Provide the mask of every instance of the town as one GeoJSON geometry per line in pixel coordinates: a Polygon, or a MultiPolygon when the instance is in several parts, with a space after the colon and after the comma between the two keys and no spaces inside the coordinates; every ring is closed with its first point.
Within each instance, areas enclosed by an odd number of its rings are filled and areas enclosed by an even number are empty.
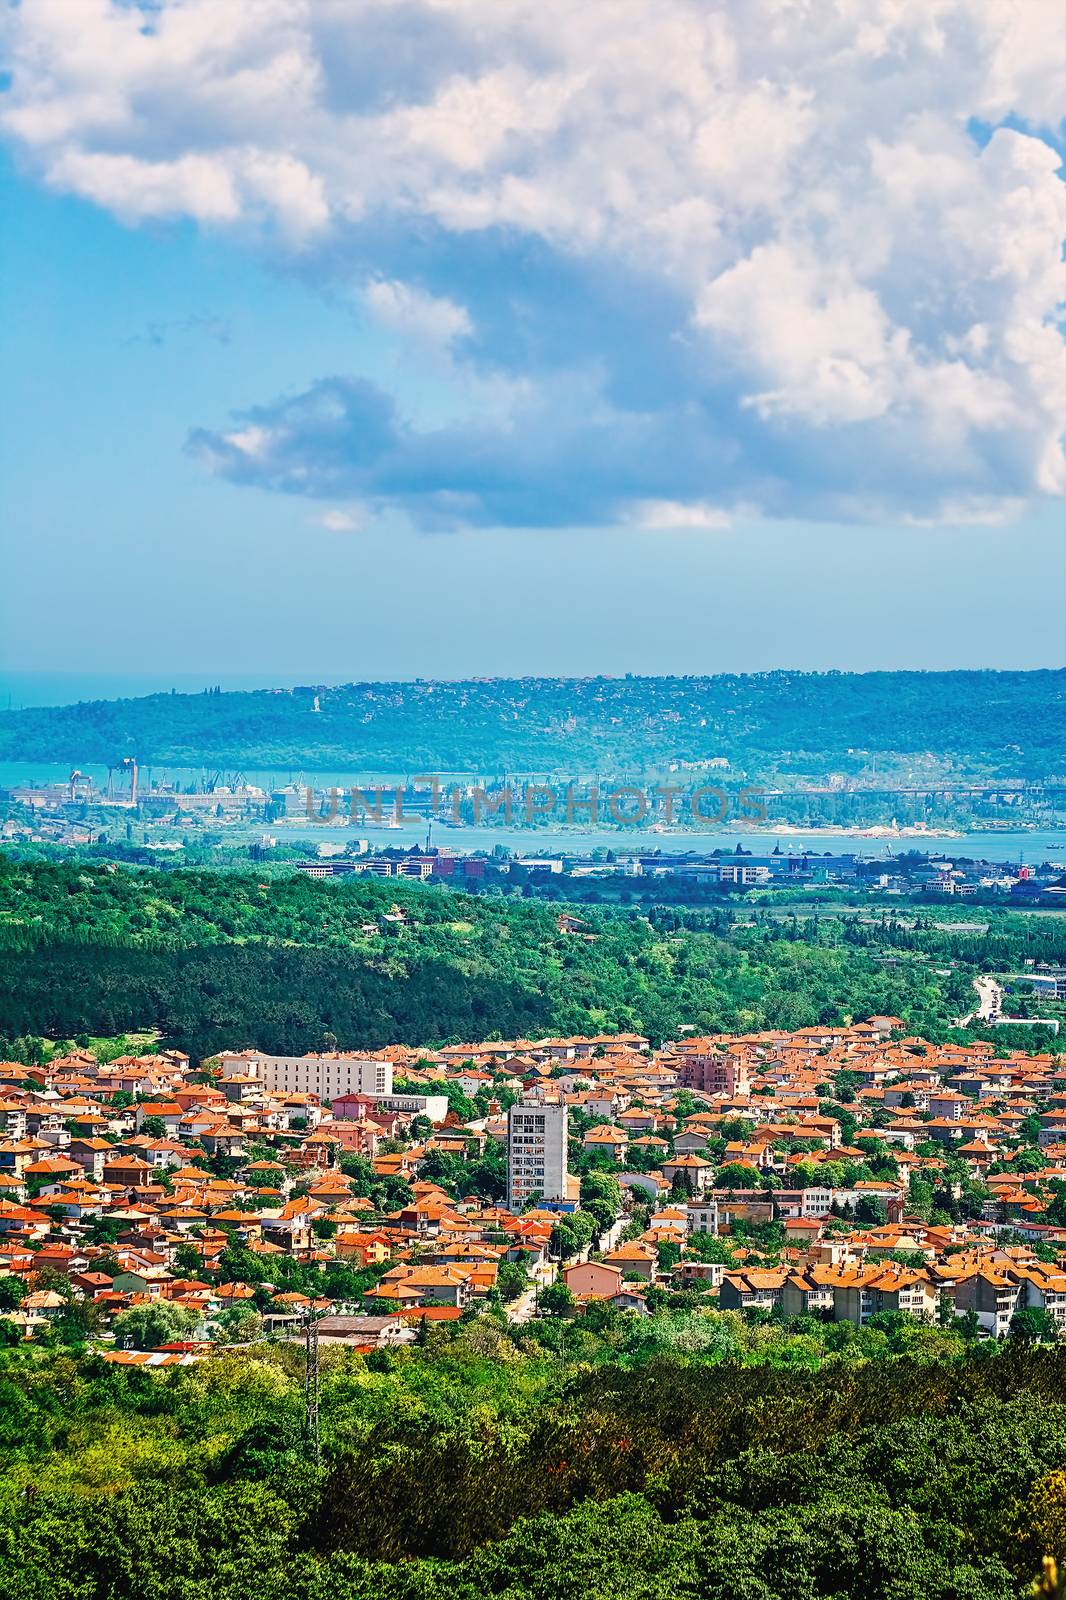
{"type": "MultiPolygon", "coordinates": [[[[592,900],[631,896],[690,902],[766,891],[813,901],[818,895],[923,900],[969,899],[981,904],[1043,907],[1066,906],[1066,860],[1008,863],[914,848],[893,853],[869,854],[774,846],[768,851],[752,850],[739,841],[733,849],[636,851],[623,848],[578,852],[563,849],[516,852],[502,846],[491,852],[427,846],[373,848],[362,838],[350,845],[321,844],[293,863],[295,870],[315,879],[356,875],[450,881],[469,887],[592,900]]],[[[278,839],[267,834],[251,852],[256,861],[269,861],[278,839]]]]}
{"type": "Polygon", "coordinates": [[[637,1320],[670,1305],[758,1320],[809,1317],[861,1327],[886,1312],[940,1326],[962,1319],[975,1337],[1054,1336],[1066,1327],[1066,1058],[995,1049],[989,1042],[936,1046],[903,1034],[899,1018],[874,1017],[844,1026],[677,1040],[655,1049],[634,1033],[282,1057],[244,1048],[197,1063],[174,1049],[104,1059],[79,1047],[38,1066],[0,1066],[0,1330],[8,1342],[88,1339],[111,1362],[154,1366],[198,1362],[217,1349],[301,1337],[312,1318],[319,1338],[365,1350],[413,1342],[426,1323],[463,1322],[492,1306],[513,1323],[578,1315],[594,1304],[637,1320]]]}
{"type": "Polygon", "coordinates": [[[855,829],[854,849],[821,849],[816,830],[799,840],[789,824],[746,833],[743,819],[734,845],[696,848],[697,830],[652,825],[654,846],[627,839],[627,826],[615,823],[597,848],[568,843],[565,813],[546,829],[543,816],[524,822],[518,810],[510,820],[530,841],[519,848],[516,832],[500,833],[501,815],[476,810],[459,836],[447,831],[460,824],[431,806],[431,793],[376,789],[376,815],[349,816],[333,794],[291,784],[269,793],[236,774],[219,774],[182,790],[169,783],[146,784],[132,758],[111,771],[103,790],[76,768],[65,784],[0,786],[0,843],[9,850],[39,847],[167,867],[253,861],[261,867],[325,879],[364,874],[459,885],[474,890],[609,902],[636,898],[693,904],[771,895],[779,899],[954,901],[1051,909],[1066,903],[1066,837],[1052,839],[1050,849],[1034,848],[1023,831],[1009,835],[1018,852],[1013,859],[987,859],[963,837],[939,843],[935,830],[923,827],[855,829]],[[396,839],[396,809],[409,827],[426,830],[421,841],[396,839]]]}
{"type": "Polygon", "coordinates": [[[661,777],[636,783],[609,777],[574,780],[548,772],[536,781],[423,775],[414,779],[366,780],[328,786],[206,768],[158,772],[129,756],[103,770],[72,768],[65,780],[0,782],[0,843],[139,852],[158,861],[245,851],[256,860],[300,862],[306,870],[365,871],[412,876],[460,871],[498,883],[498,869],[560,874],[566,882],[621,877],[679,881],[690,891],[841,887],[898,894],[1001,895],[1052,902],[1066,870],[1066,786],[932,782],[920,788],[872,788],[834,775],[823,784],[789,788],[744,783],[724,758],[702,763],[696,774],[675,762],[661,777]],[[984,829],[1012,843],[1018,854],[985,859],[965,833],[984,829]],[[734,863],[719,843],[723,831],[740,838],[734,863]],[[854,839],[854,849],[821,848],[820,836],[837,843],[842,834],[854,839]],[[579,841],[589,828],[607,842],[595,850],[579,841]],[[712,834],[718,847],[698,849],[699,836],[712,834]]]}

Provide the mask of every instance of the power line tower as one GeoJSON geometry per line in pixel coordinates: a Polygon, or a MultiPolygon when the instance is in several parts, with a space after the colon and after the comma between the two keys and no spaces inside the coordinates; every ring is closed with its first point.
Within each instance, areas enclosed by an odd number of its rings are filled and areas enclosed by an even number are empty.
{"type": "Polygon", "coordinates": [[[316,1466],[321,1465],[321,1451],[319,1425],[319,1354],[318,1317],[313,1309],[309,1309],[304,1322],[305,1340],[305,1441],[309,1455],[316,1466]]]}

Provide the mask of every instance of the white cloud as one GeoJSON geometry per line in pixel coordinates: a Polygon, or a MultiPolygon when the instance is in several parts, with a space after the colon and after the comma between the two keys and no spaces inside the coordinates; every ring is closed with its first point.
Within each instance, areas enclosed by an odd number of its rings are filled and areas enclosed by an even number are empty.
{"type": "Polygon", "coordinates": [[[934,507],[928,516],[907,515],[903,519],[908,525],[920,527],[974,528],[984,526],[1005,526],[1019,517],[1024,510],[1024,502],[1017,500],[973,497],[968,499],[946,500],[934,507]]]}
{"type": "Polygon", "coordinates": [[[185,154],[173,160],[149,161],[131,155],[71,148],[61,150],[47,167],[47,178],[59,187],[71,189],[131,222],[143,218],[188,216],[200,221],[233,222],[240,216],[241,203],[231,174],[223,164],[209,157],[185,154]]]}
{"type": "Polygon", "coordinates": [[[731,527],[733,520],[732,515],[718,507],[701,502],[686,502],[666,500],[647,500],[636,502],[631,520],[637,526],[655,530],[672,530],[685,529],[722,531],[731,527]]]}
{"type": "Polygon", "coordinates": [[[250,425],[242,429],[229,432],[223,436],[224,442],[245,457],[252,459],[263,459],[277,442],[277,431],[254,425],[250,425]]]}
{"type": "Polygon", "coordinates": [[[356,532],[364,530],[366,523],[366,516],[364,512],[334,507],[319,515],[318,524],[325,530],[336,533],[356,532]]]}
{"type": "MultiPolygon", "coordinates": [[[[1066,33],[1058,0],[677,0],[199,0],[24,0],[4,22],[13,78],[0,125],[49,184],[86,197],[127,220],[186,215],[207,226],[256,228],[307,255],[328,238],[332,262],[350,246],[368,309],[386,327],[450,355],[457,384],[466,360],[479,381],[540,384],[549,417],[555,380],[574,394],[573,373],[601,377],[603,409],[703,417],[704,478],[678,497],[687,507],[753,501],[775,515],[813,508],[825,515],[932,517],[941,506],[1009,506],[1066,490],[1066,351],[1058,312],[1066,296],[1066,192],[1051,130],[1066,104],[1066,33]],[[560,300],[573,284],[544,267],[553,260],[599,289],[602,311],[583,304],[578,336],[560,334],[560,300]],[[637,282],[659,309],[658,394],[637,282]],[[490,302],[491,248],[508,255],[508,308],[490,302]],[[469,251],[470,284],[455,268],[469,251]]],[[[319,481],[320,475],[291,463],[285,482],[319,481]]]]}
{"type": "Polygon", "coordinates": [[[398,280],[374,279],[362,290],[364,303],[376,321],[384,327],[419,342],[446,348],[459,338],[472,332],[472,323],[467,309],[444,297],[436,297],[398,280]]]}
{"type": "Polygon", "coordinates": [[[273,212],[285,232],[296,242],[321,231],[330,219],[322,177],[311,172],[304,162],[284,153],[249,151],[245,156],[235,158],[235,165],[246,194],[262,208],[273,212]]]}
{"type": "Polygon", "coordinates": [[[843,264],[828,270],[808,252],[777,244],[757,247],[750,256],[712,281],[698,298],[695,321],[734,348],[755,379],[777,384],[774,389],[755,389],[745,399],[764,416],[780,413],[805,417],[818,424],[865,420],[883,415],[893,403],[900,364],[906,353],[907,334],[893,330],[874,290],[859,284],[843,264]]]}

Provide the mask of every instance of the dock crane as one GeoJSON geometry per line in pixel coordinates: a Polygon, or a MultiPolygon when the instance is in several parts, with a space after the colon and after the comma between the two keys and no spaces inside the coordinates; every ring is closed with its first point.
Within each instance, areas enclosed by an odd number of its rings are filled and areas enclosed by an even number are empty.
{"type": "Polygon", "coordinates": [[[68,797],[71,804],[79,799],[88,800],[91,796],[93,788],[93,781],[91,777],[78,769],[74,769],[69,773],[68,784],[68,797]]]}
{"type": "Polygon", "coordinates": [[[109,765],[108,774],[107,795],[109,799],[114,799],[114,775],[116,771],[124,776],[128,776],[130,785],[130,805],[136,807],[138,800],[138,765],[136,760],[133,756],[125,758],[115,766],[109,765]]]}

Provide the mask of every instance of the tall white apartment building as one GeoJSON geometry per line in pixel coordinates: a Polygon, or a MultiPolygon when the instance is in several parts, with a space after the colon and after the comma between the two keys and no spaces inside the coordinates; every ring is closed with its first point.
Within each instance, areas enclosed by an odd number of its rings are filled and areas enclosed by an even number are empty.
{"type": "Polygon", "coordinates": [[[252,1050],[238,1052],[223,1052],[220,1057],[223,1078],[229,1080],[236,1076],[245,1076],[259,1080],[267,1092],[312,1094],[327,1102],[347,1094],[362,1094],[376,1098],[393,1094],[393,1064],[389,1061],[355,1054],[337,1053],[290,1056],[272,1055],[252,1050]]]}
{"type": "Polygon", "coordinates": [[[511,1211],[519,1211],[534,1192],[547,1201],[566,1200],[568,1114],[565,1105],[518,1102],[508,1112],[507,1146],[508,1160],[508,1203],[511,1211]]]}

